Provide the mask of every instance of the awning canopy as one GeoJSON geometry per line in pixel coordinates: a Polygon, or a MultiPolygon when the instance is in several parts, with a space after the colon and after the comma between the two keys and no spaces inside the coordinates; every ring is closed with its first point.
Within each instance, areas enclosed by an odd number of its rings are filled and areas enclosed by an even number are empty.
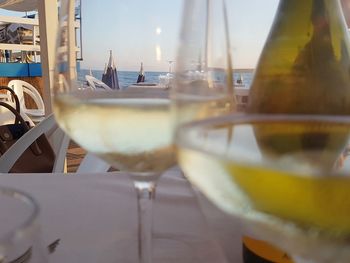
{"type": "Polygon", "coordinates": [[[0,0],[0,8],[7,9],[7,10],[24,12],[28,11],[32,11],[38,9],[38,1],[36,0],[0,0]]]}

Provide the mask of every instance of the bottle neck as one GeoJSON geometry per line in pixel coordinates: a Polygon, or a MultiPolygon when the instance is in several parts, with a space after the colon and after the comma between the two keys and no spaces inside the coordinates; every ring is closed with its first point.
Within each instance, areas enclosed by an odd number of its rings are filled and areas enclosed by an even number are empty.
{"type": "Polygon", "coordinates": [[[281,0],[267,41],[261,59],[273,68],[271,72],[289,72],[291,67],[298,68],[301,63],[304,69],[306,65],[309,70],[316,69],[318,64],[323,61],[329,62],[347,60],[350,53],[348,32],[342,12],[339,0],[281,0]]]}
{"type": "Polygon", "coordinates": [[[285,32],[290,36],[291,34],[303,36],[307,35],[311,37],[313,34],[328,33],[336,26],[346,29],[345,21],[343,17],[341,6],[339,0],[281,0],[277,10],[275,19],[272,27],[271,34],[279,34],[285,32]]]}
{"type": "Polygon", "coordinates": [[[301,113],[313,113],[344,114],[350,112],[350,77],[349,73],[350,63],[350,56],[349,35],[339,0],[280,0],[275,19],[262,53],[251,85],[248,110],[250,112],[301,113]],[[288,94],[288,102],[278,99],[271,99],[275,96],[282,98],[288,94]],[[316,99],[315,95],[322,97],[322,104],[320,98],[316,99]],[[319,94],[328,94],[324,98],[319,94]]]}

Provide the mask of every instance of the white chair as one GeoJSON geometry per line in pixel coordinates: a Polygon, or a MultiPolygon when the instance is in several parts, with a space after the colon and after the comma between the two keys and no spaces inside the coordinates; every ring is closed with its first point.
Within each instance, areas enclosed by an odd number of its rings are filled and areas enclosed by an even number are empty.
{"type": "Polygon", "coordinates": [[[89,86],[94,90],[113,90],[110,87],[101,81],[90,75],[86,75],[85,78],[89,86]]]}
{"type": "MultiPolygon", "coordinates": [[[[6,108],[0,106],[0,125],[9,124],[13,124],[15,120],[15,117],[13,113],[6,108]]],[[[28,122],[29,126],[31,126],[31,127],[35,125],[31,119],[22,111],[21,110],[20,114],[25,121],[28,122]]],[[[15,108],[15,103],[9,102],[7,100],[6,104],[7,103],[14,108],[15,108]]]]}
{"type": "Polygon", "coordinates": [[[11,95],[10,94],[6,92],[7,93],[0,93],[0,101],[2,101],[7,102],[11,100],[11,95]]]}
{"type": "Polygon", "coordinates": [[[18,97],[20,102],[21,111],[22,111],[27,115],[35,122],[39,122],[45,118],[45,108],[43,100],[40,94],[37,89],[30,84],[22,80],[12,80],[8,83],[8,87],[12,88],[14,90],[18,97]],[[25,103],[24,94],[28,95],[32,98],[35,103],[37,107],[37,109],[29,109],[27,108],[25,103]]]}
{"type": "Polygon", "coordinates": [[[28,147],[39,137],[43,134],[45,134],[49,140],[54,151],[55,155],[55,161],[52,173],[61,173],[65,171],[65,161],[66,153],[68,146],[69,142],[69,138],[58,126],[56,122],[53,114],[52,114],[46,118],[34,127],[27,132],[14,144],[0,157],[0,173],[8,173],[17,160],[28,147]]]}
{"type": "MultiPolygon", "coordinates": [[[[0,106],[0,125],[10,124],[14,124],[15,122],[15,115],[7,108],[3,106],[0,106]]],[[[2,90],[9,89],[6,93],[0,93],[7,96],[2,96],[3,100],[1,99],[0,98],[0,102],[3,102],[15,109],[18,109],[19,105],[19,99],[18,101],[18,105],[16,105],[16,98],[12,97],[11,90],[14,94],[14,91],[8,87],[2,87],[2,90]]],[[[20,111],[20,114],[24,121],[28,122],[29,126],[34,126],[34,124],[32,120],[22,111],[20,111]]]]}

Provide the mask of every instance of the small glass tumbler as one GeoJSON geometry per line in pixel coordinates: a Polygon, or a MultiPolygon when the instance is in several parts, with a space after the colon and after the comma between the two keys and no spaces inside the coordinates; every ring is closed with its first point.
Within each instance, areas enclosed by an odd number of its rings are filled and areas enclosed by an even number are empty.
{"type": "Polygon", "coordinates": [[[0,187],[0,263],[15,263],[19,262],[34,263],[48,263],[47,250],[44,249],[41,241],[40,226],[38,217],[39,213],[39,207],[36,201],[28,194],[21,191],[5,187],[0,187]]]}

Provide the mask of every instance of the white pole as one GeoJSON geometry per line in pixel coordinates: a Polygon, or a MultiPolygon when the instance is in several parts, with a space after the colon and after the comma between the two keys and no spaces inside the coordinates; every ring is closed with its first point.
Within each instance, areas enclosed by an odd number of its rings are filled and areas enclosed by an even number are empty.
{"type": "Polygon", "coordinates": [[[57,29],[58,23],[58,9],[57,0],[38,0],[39,23],[40,37],[41,60],[42,68],[42,73],[44,85],[43,90],[43,98],[45,105],[45,114],[47,115],[52,112],[51,94],[51,90],[53,87],[53,77],[55,65],[55,58],[56,36],[57,29]]]}
{"type": "Polygon", "coordinates": [[[76,45],[75,22],[75,1],[69,1],[68,12],[68,55],[69,75],[69,81],[71,88],[74,85],[76,77],[76,52],[77,54],[76,45]]]}

